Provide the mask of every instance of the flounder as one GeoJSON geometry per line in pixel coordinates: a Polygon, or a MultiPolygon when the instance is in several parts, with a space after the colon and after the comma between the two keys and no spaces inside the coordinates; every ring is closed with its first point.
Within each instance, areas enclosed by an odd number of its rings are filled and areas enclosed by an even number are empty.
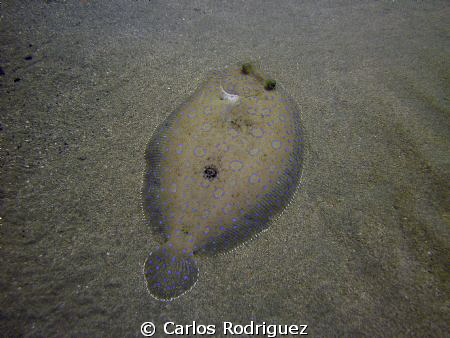
{"type": "Polygon", "coordinates": [[[146,156],[147,167],[144,175],[143,194],[143,210],[148,223],[160,239],[161,245],[150,253],[144,264],[144,274],[147,287],[151,295],[160,300],[171,300],[191,289],[197,280],[199,272],[196,261],[198,257],[212,255],[230,250],[264,230],[274,216],[278,215],[289,202],[297,188],[302,171],[304,141],[299,111],[295,103],[275,81],[264,77],[253,64],[245,64],[241,66],[212,71],[205,83],[183,104],[166,119],[154,134],[147,147],[146,156]]]}

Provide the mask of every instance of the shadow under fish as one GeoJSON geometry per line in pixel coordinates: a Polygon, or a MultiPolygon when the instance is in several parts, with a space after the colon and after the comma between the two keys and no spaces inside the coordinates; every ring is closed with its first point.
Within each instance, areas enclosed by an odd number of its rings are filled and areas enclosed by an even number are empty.
{"type": "Polygon", "coordinates": [[[304,141],[299,111],[295,103],[275,81],[264,77],[254,65],[248,63],[239,67],[213,71],[203,85],[178,109],[169,115],[152,137],[146,152],[147,165],[143,185],[143,210],[148,223],[162,241],[160,247],[150,253],[144,264],[144,273],[147,286],[151,295],[160,300],[170,300],[178,297],[192,288],[198,278],[199,271],[196,262],[197,257],[211,255],[228,251],[251,238],[268,226],[270,220],[281,212],[291,199],[298,185],[302,171],[304,141]]]}

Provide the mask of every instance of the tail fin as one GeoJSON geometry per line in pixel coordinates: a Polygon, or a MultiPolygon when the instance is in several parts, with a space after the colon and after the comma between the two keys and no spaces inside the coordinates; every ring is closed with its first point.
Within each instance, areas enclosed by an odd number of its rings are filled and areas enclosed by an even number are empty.
{"type": "Polygon", "coordinates": [[[149,254],[144,266],[144,273],[148,290],[153,297],[160,300],[168,301],[178,297],[189,290],[193,287],[198,278],[198,269],[195,260],[188,256],[184,255],[179,255],[163,246],[149,254]]]}

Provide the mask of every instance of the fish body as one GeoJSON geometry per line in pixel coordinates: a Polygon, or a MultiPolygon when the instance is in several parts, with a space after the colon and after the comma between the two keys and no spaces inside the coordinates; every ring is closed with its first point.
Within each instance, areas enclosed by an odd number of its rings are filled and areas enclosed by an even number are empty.
{"type": "Polygon", "coordinates": [[[281,212],[291,199],[301,177],[303,156],[303,134],[298,107],[273,80],[267,80],[254,66],[214,70],[195,94],[168,117],[154,134],[147,148],[146,157],[147,166],[143,186],[143,209],[148,223],[161,238],[161,246],[149,255],[144,265],[144,273],[149,293],[157,299],[170,300],[179,296],[191,288],[198,278],[197,257],[226,252],[249,239],[267,227],[270,220],[281,212]]]}

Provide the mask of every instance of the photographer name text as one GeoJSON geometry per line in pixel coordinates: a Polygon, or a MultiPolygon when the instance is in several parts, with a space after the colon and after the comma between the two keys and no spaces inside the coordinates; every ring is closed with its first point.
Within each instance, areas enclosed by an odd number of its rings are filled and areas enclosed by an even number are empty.
{"type": "Polygon", "coordinates": [[[145,336],[153,336],[156,331],[162,331],[167,335],[205,335],[205,336],[217,334],[220,328],[223,335],[241,335],[243,334],[253,336],[262,335],[271,338],[281,336],[307,335],[307,325],[298,325],[294,324],[290,325],[268,324],[262,321],[262,324],[258,324],[253,321],[245,325],[239,324],[235,324],[231,322],[224,322],[219,329],[215,325],[209,324],[210,325],[199,324],[194,321],[190,324],[186,325],[177,324],[169,321],[157,329],[154,324],[150,322],[146,322],[141,325],[141,333],[145,336]]]}

